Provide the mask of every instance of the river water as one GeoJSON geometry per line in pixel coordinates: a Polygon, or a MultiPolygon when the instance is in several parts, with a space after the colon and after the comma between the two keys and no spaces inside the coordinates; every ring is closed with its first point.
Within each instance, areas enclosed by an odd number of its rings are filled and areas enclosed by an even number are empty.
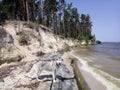
{"type": "Polygon", "coordinates": [[[90,73],[98,80],[104,85],[106,86],[107,90],[120,90],[120,43],[103,43],[100,45],[91,46],[85,47],[79,47],[74,50],[74,53],[77,59],[81,62],[82,66],[83,69],[90,73]]]}

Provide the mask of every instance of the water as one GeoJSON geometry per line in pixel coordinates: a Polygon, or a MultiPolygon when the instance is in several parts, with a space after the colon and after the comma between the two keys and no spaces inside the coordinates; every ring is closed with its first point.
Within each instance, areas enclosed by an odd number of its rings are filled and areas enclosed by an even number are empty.
{"type": "Polygon", "coordinates": [[[120,90],[120,43],[102,43],[104,44],[94,46],[84,47],[77,48],[74,52],[75,53],[75,57],[82,63],[82,68],[87,71],[91,73],[93,76],[107,87],[107,90],[120,90]]]}

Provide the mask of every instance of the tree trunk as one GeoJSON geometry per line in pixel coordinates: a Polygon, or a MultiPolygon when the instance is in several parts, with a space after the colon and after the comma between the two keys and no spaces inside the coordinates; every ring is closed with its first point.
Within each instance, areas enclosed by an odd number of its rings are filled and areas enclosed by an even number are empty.
{"type": "Polygon", "coordinates": [[[64,38],[65,36],[65,26],[64,15],[64,9],[63,12],[63,28],[64,38]]]}
{"type": "Polygon", "coordinates": [[[33,22],[35,19],[35,4],[34,0],[33,1],[33,22]]]}
{"type": "Polygon", "coordinates": [[[29,23],[29,13],[28,4],[28,0],[26,0],[26,14],[27,20],[29,23]]]}
{"type": "Polygon", "coordinates": [[[55,29],[54,20],[54,15],[55,17],[53,10],[52,11],[52,28],[54,33],[55,33],[55,29]]]}
{"type": "Polygon", "coordinates": [[[58,24],[57,15],[55,13],[55,31],[57,35],[58,33],[57,27],[58,29],[57,24],[58,24]]]}
{"type": "Polygon", "coordinates": [[[61,25],[61,12],[59,15],[58,27],[58,33],[60,36],[60,31],[61,27],[60,29],[61,25]]]}

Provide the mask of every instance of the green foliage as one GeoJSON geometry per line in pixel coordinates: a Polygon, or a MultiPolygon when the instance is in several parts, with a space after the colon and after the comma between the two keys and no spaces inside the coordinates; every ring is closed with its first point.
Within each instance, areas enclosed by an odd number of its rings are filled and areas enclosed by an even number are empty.
{"type": "Polygon", "coordinates": [[[66,45],[65,45],[64,49],[60,50],[57,51],[62,54],[65,52],[71,51],[70,50],[70,46],[66,45]]]}
{"type": "Polygon", "coordinates": [[[66,45],[64,49],[64,52],[66,52],[70,51],[70,46],[68,45],[66,45]]]}
{"type": "Polygon", "coordinates": [[[89,35],[87,36],[81,36],[83,37],[79,36],[76,38],[79,40],[93,40],[94,39],[94,35],[89,35]]]}
{"type": "Polygon", "coordinates": [[[85,36],[84,35],[83,40],[89,40],[89,36],[85,36]]]}
{"type": "Polygon", "coordinates": [[[23,33],[21,34],[20,35],[19,40],[18,40],[21,45],[27,45],[28,43],[28,38],[29,40],[28,36],[23,33]]]}
{"type": "Polygon", "coordinates": [[[29,28],[34,29],[34,23],[33,22],[29,22],[28,25],[29,28]]]}
{"type": "Polygon", "coordinates": [[[96,42],[97,44],[101,44],[102,42],[98,40],[96,42]]]}
{"type": "Polygon", "coordinates": [[[83,40],[83,36],[82,38],[80,35],[76,38],[79,40],[83,40]]]}
{"type": "Polygon", "coordinates": [[[36,22],[40,24],[42,24],[52,29],[54,34],[62,35],[67,38],[68,37],[69,37],[80,40],[90,40],[94,38],[91,34],[92,28],[92,23],[88,14],[79,14],[77,8],[73,7],[72,4],[73,3],[66,3],[65,0],[2,0],[0,4],[0,12],[2,11],[2,14],[0,13],[0,22],[4,22],[4,21],[8,16],[11,21],[12,20],[16,20],[29,21],[28,23],[28,27],[33,29],[34,27],[34,23],[31,22],[36,22]],[[4,9],[3,7],[4,5],[4,9]],[[6,14],[7,16],[5,16],[6,14]]]}
{"type": "Polygon", "coordinates": [[[44,7],[47,13],[49,13],[57,11],[57,1],[55,0],[45,0],[45,6],[44,7]]]}
{"type": "Polygon", "coordinates": [[[92,40],[93,38],[93,36],[88,36],[89,40],[92,40]]]}
{"type": "Polygon", "coordinates": [[[89,40],[88,36],[78,36],[77,39],[80,40],[89,40]]]}

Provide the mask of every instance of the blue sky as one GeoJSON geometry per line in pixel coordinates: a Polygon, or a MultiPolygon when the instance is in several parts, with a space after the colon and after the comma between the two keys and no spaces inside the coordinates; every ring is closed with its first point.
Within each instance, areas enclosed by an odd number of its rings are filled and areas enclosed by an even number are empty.
{"type": "Polygon", "coordinates": [[[93,21],[92,34],[95,34],[97,39],[102,41],[104,42],[108,41],[106,42],[120,42],[120,0],[65,0],[68,2],[72,2],[74,7],[77,7],[80,14],[82,13],[87,14],[89,14],[91,18],[92,23],[93,21]]]}

